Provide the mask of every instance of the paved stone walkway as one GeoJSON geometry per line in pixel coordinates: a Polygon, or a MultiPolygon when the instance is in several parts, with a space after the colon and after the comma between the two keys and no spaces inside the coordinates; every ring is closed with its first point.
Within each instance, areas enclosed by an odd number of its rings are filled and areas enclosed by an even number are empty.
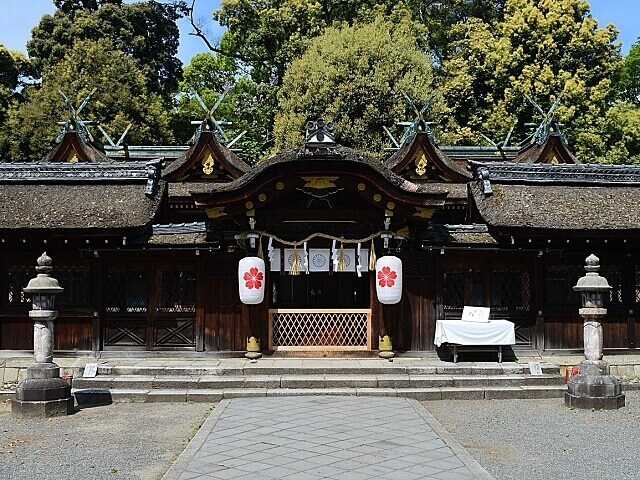
{"type": "Polygon", "coordinates": [[[403,398],[381,397],[307,397],[244,398],[221,401],[182,454],[166,474],[164,480],[249,478],[253,480],[282,479],[298,480],[337,479],[357,480],[378,478],[407,480],[416,479],[487,479],[492,478],[440,425],[417,401],[403,398]]]}

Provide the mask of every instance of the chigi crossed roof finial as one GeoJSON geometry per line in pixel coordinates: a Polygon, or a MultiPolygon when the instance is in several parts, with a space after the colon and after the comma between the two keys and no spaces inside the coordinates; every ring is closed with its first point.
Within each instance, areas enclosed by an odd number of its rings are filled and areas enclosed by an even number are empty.
{"type": "Polygon", "coordinates": [[[394,146],[386,150],[397,150],[409,139],[417,132],[426,132],[430,138],[431,142],[436,143],[435,135],[434,134],[430,127],[438,124],[437,123],[428,121],[425,120],[424,115],[431,105],[432,102],[436,95],[436,93],[432,94],[422,108],[418,109],[416,105],[406,93],[402,90],[402,94],[409,105],[413,109],[415,116],[411,122],[401,121],[396,124],[401,127],[406,127],[406,130],[400,140],[397,140],[389,130],[388,128],[383,126],[384,131],[388,135],[394,146]]]}
{"type": "Polygon", "coordinates": [[[559,136],[563,144],[567,145],[567,141],[562,130],[563,124],[556,122],[554,117],[556,108],[557,108],[565,92],[559,94],[549,110],[546,112],[529,96],[525,94],[525,96],[530,103],[534,106],[537,111],[543,115],[543,119],[539,124],[535,123],[525,123],[525,126],[532,127],[537,127],[534,133],[529,136],[518,145],[523,147],[530,143],[535,142],[540,145],[544,143],[551,134],[554,134],[559,136]]]}
{"type": "Polygon", "coordinates": [[[229,89],[225,89],[220,95],[212,108],[209,108],[193,86],[190,89],[190,96],[195,98],[205,114],[205,118],[201,121],[192,121],[191,123],[195,125],[199,125],[196,136],[204,130],[210,130],[214,132],[214,134],[219,142],[229,148],[231,148],[246,132],[246,130],[237,135],[236,137],[229,141],[222,127],[227,126],[231,126],[232,122],[222,120],[218,120],[214,117],[214,113],[222,103],[229,89]]]}
{"type": "Polygon", "coordinates": [[[96,92],[97,88],[94,88],[84,99],[77,109],[64,92],[60,88],[58,90],[70,112],[70,116],[66,121],[57,123],[62,127],[60,130],[56,139],[57,144],[61,142],[65,134],[75,130],[86,143],[94,142],[96,140],[87,128],[87,125],[97,125],[98,121],[86,121],[81,119],[80,114],[86,106],[94,93],[96,92]]]}

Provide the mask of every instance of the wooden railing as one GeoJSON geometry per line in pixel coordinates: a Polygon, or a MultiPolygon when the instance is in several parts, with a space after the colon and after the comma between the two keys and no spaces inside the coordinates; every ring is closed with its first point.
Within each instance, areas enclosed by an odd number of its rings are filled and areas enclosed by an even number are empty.
{"type": "Polygon", "coordinates": [[[308,351],[319,350],[326,351],[372,350],[372,322],[370,309],[271,309],[269,313],[269,350],[308,351]]]}

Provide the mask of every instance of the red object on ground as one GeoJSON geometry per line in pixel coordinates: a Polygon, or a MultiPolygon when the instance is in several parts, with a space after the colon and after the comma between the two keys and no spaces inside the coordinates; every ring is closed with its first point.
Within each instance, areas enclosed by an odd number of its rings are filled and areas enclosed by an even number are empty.
{"type": "Polygon", "coordinates": [[[572,366],[574,367],[567,367],[566,371],[565,372],[565,383],[568,383],[569,379],[579,373],[578,367],[576,366],[572,366]]]}

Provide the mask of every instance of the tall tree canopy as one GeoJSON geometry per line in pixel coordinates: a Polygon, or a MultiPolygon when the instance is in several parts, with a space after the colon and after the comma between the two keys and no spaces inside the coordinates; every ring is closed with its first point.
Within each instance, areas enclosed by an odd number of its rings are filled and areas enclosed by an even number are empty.
{"type": "Polygon", "coordinates": [[[58,8],[53,15],[44,15],[37,26],[32,31],[32,38],[27,44],[28,53],[35,67],[40,70],[55,65],[64,59],[68,50],[78,41],[108,39],[112,42],[114,49],[122,52],[134,59],[144,73],[148,90],[168,94],[176,91],[181,74],[181,63],[177,56],[179,33],[176,21],[184,12],[187,6],[182,2],[166,4],[154,0],[132,3],[125,3],[121,0],[54,0],[58,8]]]}
{"type": "Polygon", "coordinates": [[[564,99],[558,108],[556,118],[567,124],[570,138],[579,157],[585,160],[596,160],[599,156],[593,148],[594,142],[602,144],[603,122],[615,92],[612,88],[612,78],[620,66],[619,46],[614,43],[618,33],[612,25],[602,30],[589,12],[589,4],[584,0],[507,0],[504,19],[493,27],[477,19],[456,26],[454,34],[460,38],[454,44],[454,54],[443,62],[442,89],[449,107],[453,109],[453,118],[460,141],[469,141],[469,133],[481,131],[498,136],[504,135],[514,124],[521,139],[528,134],[524,124],[540,117],[524,96],[534,97],[545,108],[549,107],[558,95],[564,94],[564,99]]]}
{"type": "MultiPolygon", "coordinates": [[[[9,51],[0,43],[0,129],[12,109],[17,108],[18,103],[22,98],[22,90],[27,83],[27,81],[33,74],[30,62],[21,52],[9,51]]],[[[0,155],[3,150],[4,138],[0,134],[0,155]]]]}
{"type": "Polygon", "coordinates": [[[278,81],[282,78],[289,63],[305,51],[308,40],[322,34],[327,27],[344,22],[351,23],[358,18],[363,19],[369,18],[374,7],[382,3],[389,12],[397,2],[390,0],[362,0],[358,1],[328,0],[309,1],[289,0],[222,0],[220,8],[213,12],[213,18],[228,29],[225,33],[226,45],[216,49],[221,53],[231,56],[251,66],[253,79],[266,82],[271,74],[276,73],[278,81]]]}
{"type": "Polygon", "coordinates": [[[392,16],[378,15],[372,23],[358,23],[340,28],[330,26],[322,35],[311,41],[308,49],[300,58],[293,61],[284,78],[280,92],[280,110],[276,116],[274,131],[278,147],[283,147],[301,144],[301,134],[307,121],[321,117],[335,122],[337,138],[342,144],[355,147],[379,155],[388,143],[382,127],[394,125],[398,120],[407,119],[407,105],[402,95],[403,91],[418,102],[424,102],[431,93],[432,73],[431,58],[420,50],[416,39],[420,37],[420,31],[405,9],[397,9],[392,16]]]}
{"type": "Polygon", "coordinates": [[[620,76],[616,85],[620,93],[620,96],[625,100],[640,106],[640,40],[632,45],[629,52],[625,58],[620,72],[620,76]]]}

